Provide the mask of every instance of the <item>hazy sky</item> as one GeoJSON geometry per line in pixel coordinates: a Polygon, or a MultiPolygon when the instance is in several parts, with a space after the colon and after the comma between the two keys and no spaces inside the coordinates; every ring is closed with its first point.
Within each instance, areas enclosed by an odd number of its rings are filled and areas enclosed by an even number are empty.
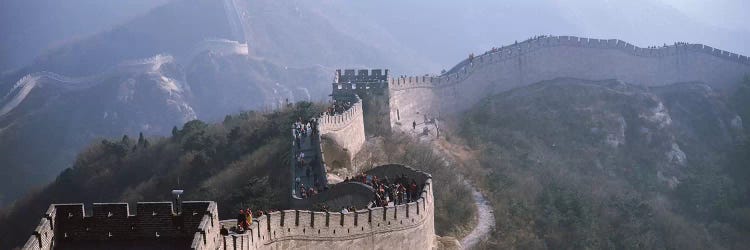
{"type": "MultiPolygon", "coordinates": [[[[544,34],[559,35],[571,35],[595,38],[621,39],[642,47],[679,41],[704,44],[750,56],[750,0],[405,0],[383,0],[371,1],[349,0],[273,0],[278,1],[303,1],[321,4],[345,5],[355,9],[353,18],[376,22],[382,30],[392,34],[393,40],[403,44],[440,65],[434,68],[448,67],[464,58],[469,53],[480,53],[492,47],[504,45],[536,35],[544,34]],[[432,42],[425,43],[426,38],[432,42]]],[[[0,71],[25,65],[44,50],[93,32],[106,29],[150,8],[171,0],[71,0],[65,1],[43,0],[3,0],[0,4],[0,55],[0,71]]],[[[341,18],[341,22],[353,22],[341,18]]]]}
{"type": "Polygon", "coordinates": [[[750,13],[747,12],[750,10],[750,1],[744,0],[659,0],[681,11],[689,16],[707,24],[718,26],[727,26],[736,29],[748,30],[748,24],[750,13]]]}
{"type": "Polygon", "coordinates": [[[493,47],[511,44],[516,40],[520,41],[536,35],[568,35],[604,39],[620,39],[641,47],[669,44],[676,42],[699,43],[750,56],[750,28],[746,27],[749,21],[750,0],[530,0],[429,0],[413,1],[393,0],[363,1],[329,0],[342,4],[355,5],[359,18],[366,16],[382,25],[397,40],[443,67],[449,68],[457,62],[465,58],[468,53],[481,53],[493,47]],[[375,11],[385,7],[385,11],[375,11]]]}

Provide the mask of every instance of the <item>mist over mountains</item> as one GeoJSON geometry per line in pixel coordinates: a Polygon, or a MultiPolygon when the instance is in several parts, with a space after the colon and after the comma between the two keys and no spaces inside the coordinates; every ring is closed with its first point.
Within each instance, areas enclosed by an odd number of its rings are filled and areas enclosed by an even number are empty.
{"type": "Polygon", "coordinates": [[[390,68],[394,74],[434,74],[464,59],[468,54],[511,43],[539,34],[567,34],[600,38],[619,38],[643,47],[678,41],[698,42],[742,54],[750,54],[747,44],[750,32],[744,27],[732,26],[730,22],[711,22],[674,7],[674,1],[563,1],[545,0],[523,1],[341,1],[209,0],[157,1],[13,1],[2,2],[0,33],[9,35],[0,38],[0,152],[7,176],[15,176],[0,184],[0,205],[8,204],[31,187],[45,183],[71,164],[76,152],[93,139],[139,133],[166,135],[172,127],[193,119],[217,120],[240,110],[274,108],[287,101],[322,100],[328,94],[332,69],[343,67],[390,68]]]}
{"type": "MultiPolygon", "coordinates": [[[[169,199],[162,191],[174,186],[181,178],[192,177],[189,185],[203,185],[196,198],[216,197],[228,205],[221,212],[229,215],[249,199],[261,205],[268,189],[287,186],[275,166],[288,164],[285,125],[302,116],[312,116],[320,107],[305,102],[295,110],[263,113],[300,101],[325,102],[329,97],[335,68],[388,68],[391,75],[437,75],[452,68],[473,75],[452,90],[465,96],[454,103],[428,103],[430,92],[409,96],[408,107],[396,107],[396,116],[405,120],[406,109],[426,110],[416,106],[465,106],[462,111],[444,116],[447,136],[438,139],[464,161],[448,169],[464,175],[490,196],[498,226],[480,246],[488,249],[521,248],[743,248],[750,237],[749,158],[750,80],[727,82],[724,67],[707,67],[700,58],[747,66],[701,46],[701,57],[675,56],[668,63],[692,67],[688,81],[666,80],[650,87],[623,80],[641,66],[657,72],[668,64],[657,60],[648,67],[643,61],[617,66],[599,62],[618,62],[623,48],[602,56],[597,46],[581,57],[573,57],[574,50],[557,50],[553,58],[505,64],[529,37],[548,34],[622,40],[643,48],[679,42],[698,43],[743,55],[750,55],[750,32],[744,12],[747,2],[727,0],[713,2],[665,0],[602,1],[594,0],[466,1],[222,0],[92,1],[7,0],[0,4],[0,121],[0,220],[5,239],[0,246],[18,245],[38,218],[36,212],[51,202],[169,199]],[[508,48],[501,64],[482,57],[482,72],[465,70],[475,54],[518,42],[519,48],[508,48]],[[530,82],[508,80],[504,86],[494,85],[513,77],[501,70],[541,61],[530,82]],[[595,79],[594,68],[620,79],[595,79]],[[710,84],[696,80],[710,73],[718,77],[710,84]],[[142,132],[152,143],[130,141],[142,132]],[[561,76],[565,70],[576,72],[579,77],[561,76]],[[95,187],[117,182],[106,190],[95,187]],[[249,185],[243,180],[257,176],[249,185]]],[[[444,200],[435,200],[442,208],[454,205],[444,200]]],[[[658,80],[647,70],[647,82],[658,80]]],[[[445,216],[436,221],[450,222],[453,217],[445,216]]],[[[445,231],[460,234],[463,227],[445,231]]]]}
{"type": "Polygon", "coordinates": [[[95,0],[77,0],[65,1],[43,0],[8,0],[0,3],[0,35],[0,73],[24,67],[30,63],[37,57],[56,47],[102,32],[147,12],[151,9],[169,1],[166,0],[99,1],[95,0]]]}
{"type": "Polygon", "coordinates": [[[60,47],[35,59],[34,63],[19,70],[2,75],[0,89],[3,93],[0,138],[6,172],[15,179],[2,183],[3,203],[11,201],[31,186],[44,183],[70,164],[76,152],[93,139],[142,132],[153,135],[168,134],[172,127],[193,119],[218,120],[229,114],[243,110],[276,108],[286,102],[323,100],[333,68],[348,65],[365,67],[379,65],[399,65],[398,61],[377,49],[333,28],[326,19],[303,5],[283,2],[206,1],[173,1],[112,29],[60,47]]]}

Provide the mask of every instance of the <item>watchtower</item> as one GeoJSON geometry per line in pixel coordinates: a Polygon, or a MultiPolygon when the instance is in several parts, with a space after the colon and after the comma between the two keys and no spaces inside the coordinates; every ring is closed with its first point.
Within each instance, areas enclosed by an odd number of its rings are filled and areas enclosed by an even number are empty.
{"type": "Polygon", "coordinates": [[[367,134],[378,135],[383,135],[391,132],[390,123],[390,112],[388,82],[388,69],[374,69],[370,70],[364,69],[357,70],[353,69],[347,69],[343,70],[339,69],[336,71],[332,85],[332,98],[338,100],[340,99],[345,100],[355,94],[359,96],[363,102],[364,120],[364,126],[367,134]]]}

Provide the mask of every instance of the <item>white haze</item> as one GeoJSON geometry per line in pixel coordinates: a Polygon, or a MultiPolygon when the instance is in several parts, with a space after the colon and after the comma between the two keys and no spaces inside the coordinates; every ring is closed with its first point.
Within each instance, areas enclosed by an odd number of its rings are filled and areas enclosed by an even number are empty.
{"type": "MultiPolygon", "coordinates": [[[[747,26],[750,1],[742,0],[501,0],[415,0],[409,1],[395,0],[362,1],[342,0],[280,0],[321,6],[323,12],[327,11],[331,22],[341,22],[354,27],[349,35],[376,40],[390,40],[379,45],[393,49],[393,40],[431,64],[412,69],[417,72],[426,69],[433,71],[449,68],[470,53],[480,53],[495,46],[505,45],[537,35],[546,34],[621,39],[643,47],[681,42],[700,43],[745,55],[750,54],[750,33],[747,26]],[[370,26],[356,26],[365,22],[370,26]]],[[[9,0],[0,2],[1,25],[4,38],[0,39],[0,48],[3,54],[0,60],[0,72],[26,65],[45,50],[76,38],[111,28],[169,0],[150,1],[138,0],[111,0],[107,1],[81,0],[56,1],[44,0],[9,0]]]]}
{"type": "Polygon", "coordinates": [[[700,43],[746,55],[750,54],[750,33],[747,28],[747,1],[737,0],[704,1],[690,0],[620,0],[616,1],[598,0],[526,0],[522,1],[496,0],[455,1],[443,0],[417,1],[382,0],[351,3],[347,1],[332,1],[341,4],[354,5],[357,10],[382,25],[407,46],[447,68],[470,53],[480,53],[493,47],[505,45],[537,35],[547,34],[556,35],[571,35],[595,38],[621,39],[642,47],[680,42],[700,43]]]}

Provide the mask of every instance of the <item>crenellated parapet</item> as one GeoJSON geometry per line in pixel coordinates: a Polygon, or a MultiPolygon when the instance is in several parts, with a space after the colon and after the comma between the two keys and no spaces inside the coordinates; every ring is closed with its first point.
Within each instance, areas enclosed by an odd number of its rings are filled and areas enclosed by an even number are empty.
{"type": "Polygon", "coordinates": [[[748,65],[750,65],[750,61],[748,57],[700,44],[678,44],[665,46],[661,46],[656,48],[642,48],[618,39],[601,39],[585,38],[573,36],[549,36],[529,40],[519,43],[498,48],[473,58],[472,63],[487,63],[496,60],[504,60],[529,53],[539,49],[544,48],[563,46],[569,46],[599,49],[610,49],[619,50],[637,56],[641,56],[658,57],[674,55],[682,51],[703,53],[711,55],[727,60],[748,65]]]}
{"type": "Polygon", "coordinates": [[[558,78],[572,78],[590,80],[615,79],[640,86],[658,86],[681,82],[702,82],[721,92],[731,92],[746,75],[750,75],[750,62],[748,57],[698,44],[677,43],[673,45],[651,48],[641,48],[618,39],[594,39],[571,36],[553,36],[536,38],[491,50],[479,55],[473,55],[439,76],[423,76],[399,77],[389,80],[390,119],[392,128],[399,128],[403,131],[413,131],[432,118],[438,118],[443,114],[459,112],[465,110],[488,96],[542,81],[558,78]]]}
{"type": "Polygon", "coordinates": [[[435,86],[433,85],[439,81],[439,77],[424,75],[426,76],[402,76],[394,78],[390,78],[388,84],[388,88],[391,90],[396,91],[409,89],[422,88],[431,88],[435,86]]]}
{"type": "Polygon", "coordinates": [[[518,60],[518,57],[530,54],[543,49],[558,47],[571,47],[621,51],[632,56],[657,58],[674,56],[680,54],[695,53],[709,55],[718,59],[744,65],[750,65],[750,58],[745,56],[700,44],[678,44],[653,48],[642,48],[618,39],[597,39],[572,36],[549,36],[529,40],[495,49],[461,62],[445,74],[432,77],[428,76],[402,77],[388,79],[390,89],[395,91],[418,88],[430,88],[451,86],[461,82],[471,75],[473,70],[490,65],[512,60],[518,60]]]}
{"type": "Polygon", "coordinates": [[[416,179],[423,187],[421,195],[417,201],[394,206],[369,208],[346,213],[336,212],[318,212],[303,210],[287,210],[269,213],[254,220],[250,230],[242,234],[224,236],[220,245],[222,249],[349,249],[353,246],[365,249],[378,248],[425,249],[432,249],[434,234],[434,201],[432,191],[432,180],[430,175],[403,165],[389,165],[376,168],[368,172],[381,178],[405,175],[416,179]]]}
{"type": "Polygon", "coordinates": [[[388,79],[389,69],[371,69],[373,70],[361,69],[358,70],[354,69],[343,69],[345,70],[338,69],[335,74],[334,83],[349,83],[362,82],[371,83],[384,82],[388,79]]]}
{"type": "Polygon", "coordinates": [[[201,249],[216,249],[219,241],[219,223],[216,203],[211,201],[190,201],[181,203],[181,213],[174,213],[173,204],[169,202],[139,202],[136,206],[137,214],[130,214],[128,203],[94,203],[92,207],[93,214],[85,215],[84,204],[52,204],[45,213],[42,219],[23,249],[51,249],[55,247],[82,248],[110,245],[116,246],[125,243],[134,247],[141,246],[151,246],[168,243],[184,248],[201,249]]]}
{"type": "Polygon", "coordinates": [[[362,105],[362,101],[358,96],[354,96],[353,102],[354,104],[347,110],[342,113],[338,114],[327,114],[322,115],[318,118],[318,122],[321,134],[325,134],[343,130],[350,126],[357,121],[361,122],[361,119],[363,114],[362,105]]]}

